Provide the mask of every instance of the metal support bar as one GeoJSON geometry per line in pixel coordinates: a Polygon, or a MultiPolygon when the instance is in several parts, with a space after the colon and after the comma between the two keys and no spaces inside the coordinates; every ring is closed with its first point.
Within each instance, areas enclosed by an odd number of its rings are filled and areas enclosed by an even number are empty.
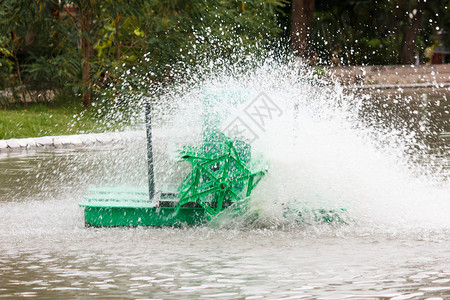
{"type": "Polygon", "coordinates": [[[148,178],[149,194],[149,198],[150,202],[153,198],[155,193],[155,184],[153,164],[152,138],[151,114],[151,105],[148,101],[145,105],[146,130],[147,142],[147,149],[148,171],[148,178]]]}

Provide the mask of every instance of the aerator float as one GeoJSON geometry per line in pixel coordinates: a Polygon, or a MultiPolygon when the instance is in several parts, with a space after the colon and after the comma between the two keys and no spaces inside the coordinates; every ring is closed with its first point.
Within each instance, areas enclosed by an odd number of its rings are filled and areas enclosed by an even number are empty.
{"type": "MultiPolygon", "coordinates": [[[[103,227],[128,226],[165,226],[198,225],[205,224],[219,215],[225,210],[234,210],[239,211],[248,201],[252,192],[267,171],[264,167],[259,167],[252,161],[250,144],[241,140],[234,140],[221,133],[218,129],[217,115],[211,113],[204,118],[203,133],[203,143],[198,147],[185,147],[180,152],[180,159],[190,163],[192,167],[191,171],[175,191],[161,191],[155,192],[155,179],[153,167],[152,131],[151,122],[151,108],[149,103],[146,103],[146,121],[149,187],[148,191],[132,188],[111,187],[101,188],[91,188],[83,203],[78,204],[84,208],[85,222],[86,226],[103,227]]],[[[339,217],[334,211],[319,210],[320,219],[327,222],[335,221],[339,217]]]]}

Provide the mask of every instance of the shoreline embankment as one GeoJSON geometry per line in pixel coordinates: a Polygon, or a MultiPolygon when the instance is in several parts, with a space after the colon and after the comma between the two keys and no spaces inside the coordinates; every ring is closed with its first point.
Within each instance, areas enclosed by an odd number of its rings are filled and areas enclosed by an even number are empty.
{"type": "Polygon", "coordinates": [[[145,139],[145,131],[127,131],[125,132],[93,133],[87,134],[53,136],[49,136],[30,138],[22,138],[16,139],[0,140],[0,156],[6,156],[10,153],[15,153],[22,152],[26,153],[36,151],[50,151],[60,149],[72,149],[90,147],[97,147],[111,145],[116,145],[122,143],[128,143],[137,139],[145,139]]]}

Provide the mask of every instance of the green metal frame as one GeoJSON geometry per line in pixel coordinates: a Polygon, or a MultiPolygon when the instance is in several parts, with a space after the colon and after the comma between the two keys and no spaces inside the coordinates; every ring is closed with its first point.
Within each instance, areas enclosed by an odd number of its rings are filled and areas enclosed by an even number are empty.
{"type": "Polygon", "coordinates": [[[208,214],[209,219],[219,214],[225,208],[231,204],[249,197],[252,191],[266,172],[265,171],[251,172],[241,158],[233,142],[228,138],[222,135],[223,142],[214,142],[215,152],[210,151],[206,152],[195,149],[186,150],[183,154],[182,159],[192,164],[192,170],[180,186],[179,191],[179,200],[177,204],[177,213],[182,208],[190,203],[194,202],[201,206],[208,214]]]}

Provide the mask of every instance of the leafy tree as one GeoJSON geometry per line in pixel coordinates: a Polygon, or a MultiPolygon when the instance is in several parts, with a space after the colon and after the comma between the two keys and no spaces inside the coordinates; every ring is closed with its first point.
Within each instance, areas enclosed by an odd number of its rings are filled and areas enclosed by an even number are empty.
{"type": "Polygon", "coordinates": [[[38,0],[30,2],[23,0],[3,0],[0,5],[0,29],[7,34],[0,38],[1,87],[22,87],[23,92],[38,84],[44,89],[52,89],[71,90],[75,93],[83,95],[84,106],[90,106],[93,92],[99,91],[109,84],[120,86],[128,72],[127,82],[135,82],[137,87],[143,89],[141,77],[148,78],[147,83],[169,81],[176,68],[182,70],[182,66],[199,64],[205,57],[232,57],[236,52],[236,47],[245,46],[250,52],[260,47],[270,46],[281,31],[276,16],[280,14],[280,9],[285,4],[285,0],[250,0],[246,1],[224,0],[172,0],[168,1],[148,0],[131,1],[123,0],[71,0],[38,0]]]}
{"type": "Polygon", "coordinates": [[[32,99],[31,91],[36,90],[58,89],[63,87],[66,82],[78,79],[79,70],[76,59],[78,52],[66,44],[66,40],[71,38],[70,31],[62,29],[58,21],[59,15],[57,1],[43,1],[5,0],[0,5],[0,25],[1,31],[7,33],[0,39],[3,65],[8,65],[8,73],[1,77],[6,78],[8,76],[9,80],[2,81],[2,88],[10,88],[15,94],[18,89],[22,95],[20,99],[25,102],[27,92],[32,99]]]}
{"type": "Polygon", "coordinates": [[[372,1],[364,0],[360,1],[350,0],[328,0],[317,2],[311,33],[314,48],[319,54],[322,63],[359,64],[377,64],[414,63],[417,53],[422,62],[425,48],[433,44],[433,38],[439,30],[446,32],[450,32],[450,24],[445,17],[448,12],[448,0],[425,1],[421,0],[382,0],[372,1]]]}

